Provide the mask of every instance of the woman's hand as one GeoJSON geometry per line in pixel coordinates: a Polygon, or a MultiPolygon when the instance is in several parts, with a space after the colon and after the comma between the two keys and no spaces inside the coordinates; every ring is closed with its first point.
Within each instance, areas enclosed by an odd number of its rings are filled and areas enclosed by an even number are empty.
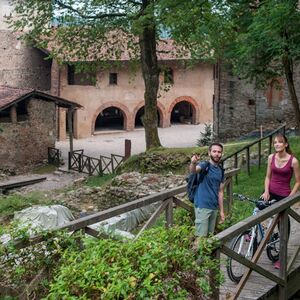
{"type": "Polygon", "coordinates": [[[270,195],[268,191],[266,191],[259,197],[265,201],[269,201],[270,197],[270,195]]]}

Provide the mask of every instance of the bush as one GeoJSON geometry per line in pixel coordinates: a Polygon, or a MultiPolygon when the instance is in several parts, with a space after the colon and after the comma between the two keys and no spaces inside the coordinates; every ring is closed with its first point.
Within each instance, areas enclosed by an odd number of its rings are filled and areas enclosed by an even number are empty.
{"type": "Polygon", "coordinates": [[[205,123],[205,131],[200,133],[200,137],[197,141],[197,146],[201,147],[202,146],[207,146],[212,142],[213,138],[212,125],[210,124],[205,123]]]}
{"type": "MultiPolygon", "coordinates": [[[[189,226],[180,226],[166,230],[159,227],[146,231],[136,242],[122,243],[111,240],[102,240],[98,241],[86,239],[84,250],[80,252],[72,251],[66,251],[63,258],[63,263],[52,284],[47,299],[169,299],[204,299],[203,290],[209,293],[207,274],[207,265],[200,266],[195,263],[196,256],[191,249],[193,238],[193,229],[189,226]]],[[[213,260],[206,260],[211,266],[213,260]]]]}

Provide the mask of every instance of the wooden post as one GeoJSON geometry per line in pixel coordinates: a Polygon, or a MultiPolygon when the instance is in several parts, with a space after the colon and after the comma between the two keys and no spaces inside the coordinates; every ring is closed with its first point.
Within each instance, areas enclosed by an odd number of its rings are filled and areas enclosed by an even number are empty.
{"type": "Polygon", "coordinates": [[[173,200],[172,198],[165,201],[168,201],[168,204],[166,208],[166,227],[168,228],[173,226],[173,200]]]}
{"type": "MultiPolygon", "coordinates": [[[[212,294],[209,299],[213,300],[218,299],[219,299],[219,286],[218,282],[216,285],[215,279],[217,275],[216,273],[219,271],[214,272],[213,270],[209,270],[209,276],[210,286],[212,290],[212,294]]],[[[212,253],[212,257],[216,262],[220,262],[220,253],[220,248],[218,248],[212,253]]],[[[220,263],[219,264],[219,268],[215,268],[219,270],[220,270],[220,263]]]]}
{"type": "Polygon", "coordinates": [[[16,105],[13,105],[10,109],[10,116],[11,122],[12,124],[16,124],[17,122],[17,110],[16,105]]]}
{"type": "Polygon", "coordinates": [[[261,166],[261,155],[262,157],[261,152],[261,141],[259,141],[258,146],[258,166],[259,170],[261,166]]]}
{"type": "Polygon", "coordinates": [[[73,124],[72,119],[73,111],[73,107],[68,109],[68,122],[69,138],[70,148],[70,152],[73,152],[73,124]]]}
{"type": "Polygon", "coordinates": [[[288,242],[288,213],[286,209],[285,211],[281,212],[280,215],[279,231],[280,233],[280,248],[279,252],[280,270],[279,274],[282,279],[284,280],[285,284],[284,286],[279,285],[279,299],[287,299],[287,254],[288,250],[287,246],[288,242]]]}
{"type": "MultiPolygon", "coordinates": [[[[236,170],[238,167],[238,154],[236,153],[234,157],[234,166],[236,170]]],[[[238,183],[238,174],[235,175],[235,181],[237,185],[238,183]]]]}
{"type": "Polygon", "coordinates": [[[127,160],[131,155],[131,140],[127,139],[125,139],[125,151],[124,160],[127,160]]]}
{"type": "Polygon", "coordinates": [[[250,175],[250,147],[247,147],[246,150],[246,158],[247,170],[247,174],[250,175]]]}
{"type": "Polygon", "coordinates": [[[273,135],[269,136],[269,156],[272,152],[272,136],[273,135]]]}

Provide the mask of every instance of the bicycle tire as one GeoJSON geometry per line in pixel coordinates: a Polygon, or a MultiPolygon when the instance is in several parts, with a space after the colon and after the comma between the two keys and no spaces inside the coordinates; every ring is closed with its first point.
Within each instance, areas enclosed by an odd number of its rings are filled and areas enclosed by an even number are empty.
{"type": "MultiPolygon", "coordinates": [[[[236,283],[238,283],[241,279],[247,267],[239,263],[233,259],[229,257],[227,263],[227,268],[226,266],[228,276],[230,280],[236,283]]],[[[248,252],[250,244],[247,240],[247,236],[249,236],[250,232],[251,231],[247,231],[241,234],[233,240],[230,246],[230,249],[241,255],[245,257],[247,252],[248,252]],[[237,250],[240,248],[241,252],[237,250]]],[[[251,254],[246,258],[250,259],[252,258],[256,250],[258,245],[257,241],[257,237],[255,237],[253,242],[252,249],[251,248],[249,252],[251,254]]]]}
{"type": "MultiPolygon", "coordinates": [[[[280,234],[277,226],[274,230],[266,247],[266,249],[267,257],[268,257],[270,261],[275,262],[279,260],[280,241],[280,234]]],[[[288,219],[288,238],[289,240],[290,232],[291,223],[290,225],[290,219],[288,219]]]]}

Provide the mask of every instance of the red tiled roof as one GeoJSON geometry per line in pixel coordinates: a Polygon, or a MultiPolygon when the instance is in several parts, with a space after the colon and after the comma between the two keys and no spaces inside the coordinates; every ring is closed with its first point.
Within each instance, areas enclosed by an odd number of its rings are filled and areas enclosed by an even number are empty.
{"type": "Polygon", "coordinates": [[[28,94],[29,94],[34,91],[33,89],[29,89],[17,88],[5,86],[0,86],[0,110],[2,107],[6,107],[15,102],[19,99],[22,98],[28,94]]]}
{"type": "MultiPolygon", "coordinates": [[[[134,48],[138,47],[138,38],[121,30],[109,32],[105,38],[105,43],[104,41],[88,46],[88,57],[82,57],[76,52],[76,48],[72,50],[63,48],[60,49],[61,46],[58,40],[52,37],[44,38],[49,41],[46,51],[49,52],[57,52],[58,58],[64,61],[94,61],[98,60],[117,61],[128,61],[132,59],[139,59],[139,50],[134,50],[134,48]],[[131,47],[127,44],[130,40],[131,47]]],[[[157,56],[159,61],[191,59],[191,55],[189,51],[182,46],[176,44],[174,40],[170,39],[161,39],[157,41],[157,56]]],[[[53,29],[54,35],[55,37],[55,29],[53,29]]],[[[75,40],[75,43],[79,42],[75,40]]]]}
{"type": "Polygon", "coordinates": [[[69,107],[82,107],[82,106],[74,102],[55,96],[39,91],[33,89],[27,88],[20,88],[5,86],[1,86],[0,84],[0,110],[6,109],[8,107],[23,100],[24,99],[32,97],[37,97],[47,101],[53,101],[59,106],[68,108],[69,107]]]}

